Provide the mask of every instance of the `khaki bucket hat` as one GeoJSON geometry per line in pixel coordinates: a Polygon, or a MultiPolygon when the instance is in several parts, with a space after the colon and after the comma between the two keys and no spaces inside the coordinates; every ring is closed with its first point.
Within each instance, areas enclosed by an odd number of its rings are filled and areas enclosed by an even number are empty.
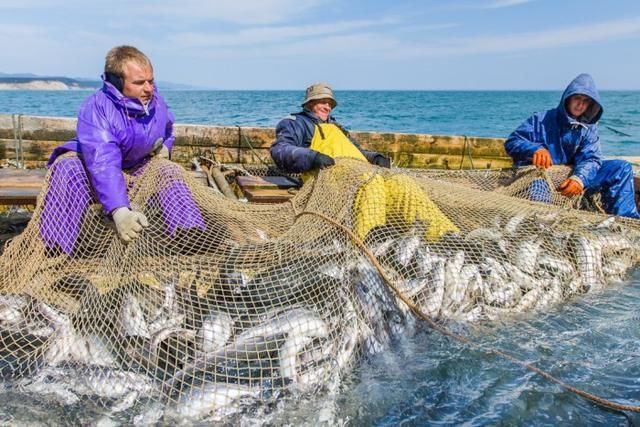
{"type": "Polygon", "coordinates": [[[335,108],[337,106],[337,102],[334,96],[331,87],[326,83],[322,82],[320,83],[315,83],[310,86],[306,89],[305,98],[302,104],[303,108],[309,101],[315,100],[324,99],[330,99],[332,102],[332,108],[335,108]]]}

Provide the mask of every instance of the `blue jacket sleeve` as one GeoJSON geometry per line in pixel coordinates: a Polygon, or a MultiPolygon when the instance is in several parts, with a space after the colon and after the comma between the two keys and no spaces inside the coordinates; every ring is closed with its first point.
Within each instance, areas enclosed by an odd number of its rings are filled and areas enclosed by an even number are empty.
{"type": "Polygon", "coordinates": [[[279,122],[276,128],[276,139],[270,149],[271,156],[278,167],[285,172],[297,173],[305,172],[312,169],[312,164],[317,152],[308,148],[312,136],[301,119],[295,120],[296,119],[285,118],[279,122]]]}
{"type": "Polygon", "coordinates": [[[534,153],[541,148],[545,148],[545,144],[544,137],[538,115],[533,115],[525,121],[513,132],[508,137],[504,144],[505,149],[512,158],[516,166],[522,166],[530,164],[534,153]]]}
{"type": "Polygon", "coordinates": [[[589,187],[596,175],[601,165],[602,161],[601,145],[599,139],[597,127],[590,126],[585,136],[581,141],[577,148],[574,160],[575,165],[573,175],[577,176],[582,182],[585,188],[589,187]]]}
{"type": "Polygon", "coordinates": [[[106,112],[93,103],[84,104],[78,116],[77,132],[78,146],[91,183],[98,199],[105,209],[107,213],[111,213],[116,208],[125,206],[130,208],[125,182],[122,171],[122,155],[117,137],[112,134],[106,112]]]}

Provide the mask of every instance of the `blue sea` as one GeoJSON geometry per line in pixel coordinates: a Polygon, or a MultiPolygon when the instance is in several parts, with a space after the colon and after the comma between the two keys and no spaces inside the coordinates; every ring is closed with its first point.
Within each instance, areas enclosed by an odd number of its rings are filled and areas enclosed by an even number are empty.
{"type": "MultiPolygon", "coordinates": [[[[350,130],[480,136],[491,137],[505,137],[532,113],[557,106],[561,95],[561,91],[336,91],[339,104],[334,113],[337,119],[350,130]]],[[[166,91],[162,93],[175,115],[177,123],[270,127],[274,127],[281,118],[292,112],[299,111],[303,91],[166,91]]],[[[604,107],[604,114],[600,123],[600,133],[604,155],[610,156],[640,156],[640,91],[602,91],[601,96],[604,107]]],[[[75,117],[82,102],[91,92],[87,91],[20,91],[0,91],[0,113],[75,117]]]]}
{"type": "MultiPolygon", "coordinates": [[[[500,322],[490,322],[469,327],[450,325],[486,351],[474,349],[421,325],[416,335],[396,343],[392,350],[363,363],[356,368],[355,376],[336,397],[335,417],[351,426],[450,425],[620,426],[640,424],[640,414],[602,409],[507,360],[488,354],[491,349],[500,349],[544,369],[567,383],[604,398],[628,405],[640,405],[640,269],[636,268],[629,278],[602,291],[574,298],[543,313],[535,313],[500,322]]],[[[531,113],[556,105],[561,92],[417,91],[342,91],[337,93],[340,104],[335,112],[337,118],[354,130],[487,136],[504,137],[531,113]]],[[[302,91],[167,91],[165,95],[179,123],[273,127],[285,114],[298,110],[302,91]]],[[[603,91],[602,95],[605,111],[600,127],[605,155],[640,156],[640,92],[603,91]]],[[[0,393],[0,424],[94,424],[101,416],[87,409],[80,411],[0,393]]],[[[0,91],[0,112],[73,117],[89,92],[79,91],[58,92],[0,91]]],[[[318,412],[312,402],[290,415],[285,424],[314,424],[318,412]]]]}

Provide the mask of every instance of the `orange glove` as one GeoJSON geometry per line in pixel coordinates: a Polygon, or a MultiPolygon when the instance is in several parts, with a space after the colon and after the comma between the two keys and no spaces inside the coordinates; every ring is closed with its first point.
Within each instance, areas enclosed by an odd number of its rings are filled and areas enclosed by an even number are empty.
{"type": "Polygon", "coordinates": [[[564,181],[558,188],[562,195],[566,197],[572,197],[581,194],[583,191],[583,185],[578,181],[574,179],[569,178],[564,181]]]}
{"type": "Polygon", "coordinates": [[[539,148],[534,154],[532,160],[532,164],[537,167],[546,169],[552,166],[552,161],[551,156],[548,150],[544,148],[539,148]]]}

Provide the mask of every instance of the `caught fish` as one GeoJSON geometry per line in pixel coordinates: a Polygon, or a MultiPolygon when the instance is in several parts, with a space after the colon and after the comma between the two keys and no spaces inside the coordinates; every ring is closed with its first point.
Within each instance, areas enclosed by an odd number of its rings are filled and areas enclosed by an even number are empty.
{"type": "Polygon", "coordinates": [[[524,272],[530,274],[534,273],[538,257],[542,249],[542,239],[528,239],[520,242],[512,253],[513,255],[511,260],[514,265],[524,272]]]}
{"type": "Polygon", "coordinates": [[[169,283],[164,288],[164,300],[162,304],[150,319],[148,323],[148,333],[152,336],[162,330],[179,328],[183,325],[185,318],[184,313],[180,312],[178,304],[176,300],[176,294],[175,283],[169,283]]]}
{"type": "Polygon", "coordinates": [[[227,313],[218,312],[220,313],[211,314],[204,319],[201,327],[196,336],[200,349],[205,352],[213,352],[224,346],[228,341],[232,334],[234,322],[230,315],[227,313]]]}
{"type": "MultiPolygon", "coordinates": [[[[195,419],[200,419],[210,416],[218,417],[217,420],[221,419],[223,415],[229,415],[228,409],[238,400],[242,398],[257,398],[260,394],[260,388],[228,383],[210,383],[198,388],[192,388],[182,394],[177,404],[176,411],[177,415],[182,418],[195,419]]],[[[235,409],[238,410],[238,404],[235,409]]]]}
{"type": "Polygon", "coordinates": [[[90,367],[80,365],[69,364],[53,367],[48,367],[40,371],[33,377],[18,384],[19,389],[46,394],[55,394],[62,397],[67,401],[78,402],[78,396],[82,396],[115,399],[129,396],[133,391],[137,397],[141,394],[150,397],[156,395],[156,388],[151,379],[145,375],[96,366],[90,367]]]}
{"type": "Polygon", "coordinates": [[[24,319],[24,311],[26,308],[29,301],[26,297],[17,295],[0,295],[0,327],[7,329],[17,327],[24,319]]]}
{"type": "Polygon", "coordinates": [[[461,279],[461,271],[463,267],[465,256],[465,252],[461,250],[456,252],[454,256],[448,259],[445,264],[445,292],[443,300],[443,307],[446,311],[445,316],[447,318],[450,313],[449,308],[458,305],[464,298],[468,282],[461,279]]]}
{"type": "Polygon", "coordinates": [[[443,259],[439,259],[435,264],[430,274],[430,286],[423,291],[417,298],[417,306],[423,313],[432,318],[437,318],[440,312],[443,303],[445,291],[445,262],[443,259]]]}
{"type": "Polygon", "coordinates": [[[602,249],[600,243],[589,239],[585,236],[575,235],[570,241],[570,246],[577,269],[583,283],[588,289],[599,289],[603,287],[602,262],[602,249]]]}
{"type": "Polygon", "coordinates": [[[249,360],[258,359],[263,353],[278,350],[283,338],[290,336],[326,336],[328,332],[325,322],[312,310],[304,308],[295,308],[286,312],[277,312],[261,324],[248,329],[236,336],[235,340],[214,352],[206,355],[191,367],[187,368],[193,370],[207,365],[209,361],[238,359],[249,360]]]}
{"type": "Polygon", "coordinates": [[[121,310],[120,319],[122,331],[125,337],[132,337],[137,336],[145,338],[150,338],[151,336],[148,325],[141,307],[136,297],[130,294],[125,299],[124,305],[121,310]]]}
{"type": "Polygon", "coordinates": [[[525,215],[516,215],[512,217],[505,223],[503,229],[506,234],[515,234],[518,228],[525,218],[525,215]]]}

